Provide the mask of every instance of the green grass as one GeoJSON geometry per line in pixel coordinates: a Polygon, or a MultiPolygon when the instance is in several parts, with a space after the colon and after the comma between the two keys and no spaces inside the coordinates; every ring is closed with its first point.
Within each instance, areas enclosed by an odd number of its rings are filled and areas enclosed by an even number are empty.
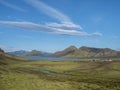
{"type": "Polygon", "coordinates": [[[0,90],[120,90],[120,61],[105,62],[95,61],[97,62],[89,61],[29,61],[23,60],[20,58],[9,55],[5,55],[5,56],[0,57],[0,90]],[[61,74],[50,74],[34,69],[40,69],[38,68],[48,70],[59,73],[61,74]]]}

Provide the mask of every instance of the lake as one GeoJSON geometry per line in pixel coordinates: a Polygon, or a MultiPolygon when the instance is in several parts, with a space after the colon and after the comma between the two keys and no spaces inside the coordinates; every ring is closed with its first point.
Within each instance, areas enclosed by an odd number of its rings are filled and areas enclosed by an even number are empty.
{"type": "Polygon", "coordinates": [[[30,60],[93,60],[95,58],[89,58],[91,59],[85,58],[63,58],[51,57],[28,57],[25,59],[30,60]]]}

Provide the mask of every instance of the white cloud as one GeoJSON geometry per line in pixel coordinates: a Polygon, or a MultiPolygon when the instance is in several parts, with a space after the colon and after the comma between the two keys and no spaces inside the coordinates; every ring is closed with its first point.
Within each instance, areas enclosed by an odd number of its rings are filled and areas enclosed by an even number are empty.
{"type": "Polygon", "coordinates": [[[46,25],[50,27],[62,28],[71,29],[82,29],[82,27],[80,27],[80,26],[75,24],[71,22],[68,22],[64,23],[47,23],[46,25]]]}
{"type": "Polygon", "coordinates": [[[25,10],[21,8],[16,5],[9,3],[4,0],[0,0],[0,4],[1,4],[7,7],[20,11],[25,12],[25,10]]]}
{"type": "MultiPolygon", "coordinates": [[[[82,31],[82,27],[81,26],[76,24],[72,22],[68,16],[62,13],[56,9],[47,5],[44,3],[38,0],[24,0],[33,7],[41,11],[49,16],[51,16],[51,17],[56,19],[60,21],[60,23],[50,22],[52,23],[39,24],[31,22],[26,22],[10,21],[0,21],[0,25],[3,25],[13,27],[19,28],[27,30],[38,31],[47,32],[57,34],[71,35],[84,36],[100,36],[103,34],[99,33],[94,33],[90,34],[84,31],[82,31]]],[[[14,5],[8,4],[10,3],[5,2],[2,0],[1,0],[2,4],[3,4],[9,7],[20,10],[19,8],[14,5]]]]}
{"type": "Polygon", "coordinates": [[[41,12],[41,11],[49,16],[51,16],[51,17],[56,19],[62,22],[62,23],[67,22],[71,22],[71,21],[68,16],[67,16],[64,14],[60,12],[56,9],[38,0],[25,0],[28,4],[37,9],[41,12]]]}
{"type": "Polygon", "coordinates": [[[74,28],[74,29],[78,28],[76,29],[82,29],[82,27],[81,26],[76,24],[71,21],[69,17],[56,9],[38,0],[25,0],[28,4],[37,9],[41,12],[41,11],[47,15],[60,21],[62,23],[48,23],[45,25],[53,27],[58,27],[63,28],[61,27],[68,29],[74,28]]]}
{"type": "Polygon", "coordinates": [[[34,23],[30,22],[19,22],[15,21],[17,22],[11,21],[0,21],[1,26],[2,25],[14,27],[24,29],[38,31],[54,31],[52,30],[50,29],[52,28],[47,27],[44,25],[34,23]]]}
{"type": "Polygon", "coordinates": [[[28,4],[37,9],[41,12],[41,11],[47,15],[60,21],[62,23],[58,23],[50,22],[52,23],[47,23],[43,26],[47,27],[47,29],[52,30],[52,33],[61,34],[71,35],[86,36],[99,36],[103,35],[101,33],[97,33],[89,34],[83,31],[82,30],[81,32],[82,28],[81,26],[76,24],[71,21],[69,17],[56,9],[38,0],[25,0],[28,4]]]}
{"type": "MultiPolygon", "coordinates": [[[[39,31],[52,33],[59,34],[70,35],[85,36],[101,36],[102,34],[101,33],[97,33],[89,34],[83,31],[78,31],[74,29],[70,30],[72,29],[66,29],[59,27],[53,27],[52,25],[52,27],[48,25],[45,24],[45,25],[33,23],[31,22],[21,22],[7,21],[0,21],[0,25],[2,25],[14,27],[23,29],[28,30],[39,31]]],[[[60,26],[62,26],[61,24],[60,26]]]]}
{"type": "Polygon", "coordinates": [[[96,32],[91,35],[98,36],[102,36],[102,33],[96,32]]]}

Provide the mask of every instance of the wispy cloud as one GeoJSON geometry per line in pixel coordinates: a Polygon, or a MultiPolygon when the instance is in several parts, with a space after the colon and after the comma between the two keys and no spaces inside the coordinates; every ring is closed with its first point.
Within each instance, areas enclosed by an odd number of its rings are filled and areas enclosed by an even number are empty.
{"type": "Polygon", "coordinates": [[[101,36],[102,34],[98,32],[92,33],[94,34],[89,34],[86,32],[82,31],[83,28],[79,25],[78,25],[71,21],[71,19],[66,15],[61,12],[55,8],[52,7],[38,0],[23,0],[26,2],[31,6],[35,8],[41,12],[41,11],[47,15],[51,17],[60,21],[60,23],[50,22],[52,23],[45,23],[47,24],[43,25],[51,30],[51,29],[55,32],[53,33],[60,34],[72,35],[87,36],[101,36]]]}
{"type": "MultiPolygon", "coordinates": [[[[102,34],[98,32],[97,32],[90,34],[84,31],[83,30],[81,26],[76,24],[70,20],[70,18],[66,15],[62,13],[56,9],[38,0],[25,0],[29,5],[35,8],[49,16],[60,21],[60,23],[52,22],[47,23],[43,24],[33,23],[34,22],[29,22],[25,21],[27,22],[10,21],[0,21],[0,25],[2,25],[14,27],[23,29],[27,30],[38,31],[47,32],[57,34],[69,35],[82,36],[101,36],[102,34]]],[[[4,4],[9,7],[16,9],[18,8],[15,8],[16,6],[15,7],[12,5],[3,1],[0,1],[4,4]]]]}
{"type": "Polygon", "coordinates": [[[25,12],[25,10],[21,8],[16,5],[9,3],[4,0],[0,0],[0,4],[1,4],[7,7],[20,11],[25,12]]]}
{"type": "Polygon", "coordinates": [[[54,26],[52,25],[56,26],[54,25],[59,26],[62,27],[60,26],[70,27],[70,29],[72,25],[75,29],[76,28],[82,29],[81,26],[74,23],[73,23],[69,17],[58,10],[42,2],[38,0],[25,0],[29,5],[35,8],[41,12],[41,11],[45,14],[61,22],[59,23],[61,24],[57,23],[50,23],[48,24],[54,26]]]}
{"type": "Polygon", "coordinates": [[[56,9],[44,3],[39,0],[25,0],[28,4],[39,10],[41,13],[41,11],[49,16],[51,16],[53,18],[57,19],[62,22],[64,23],[65,22],[71,22],[71,21],[68,16],[67,16],[56,9]]]}
{"type": "Polygon", "coordinates": [[[46,23],[47,26],[52,27],[58,28],[71,29],[81,29],[83,28],[78,25],[74,24],[70,22],[65,22],[67,23],[46,23]]]}
{"type": "Polygon", "coordinates": [[[10,21],[0,21],[0,25],[2,25],[14,27],[24,29],[38,31],[54,31],[52,30],[48,27],[45,26],[41,24],[38,24],[30,22],[24,22],[10,21]]]}
{"type": "Polygon", "coordinates": [[[23,29],[27,30],[38,31],[47,32],[57,34],[70,35],[85,36],[100,36],[103,34],[99,33],[95,33],[89,34],[83,31],[79,31],[72,29],[74,30],[61,28],[59,27],[60,28],[56,27],[52,27],[48,25],[36,24],[37,23],[27,22],[21,22],[7,21],[0,21],[0,25],[2,25],[14,27],[23,29]]]}

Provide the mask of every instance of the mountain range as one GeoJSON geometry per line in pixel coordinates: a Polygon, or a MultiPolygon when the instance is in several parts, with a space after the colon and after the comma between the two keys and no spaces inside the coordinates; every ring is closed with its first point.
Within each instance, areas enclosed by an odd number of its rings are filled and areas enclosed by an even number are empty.
{"type": "Polygon", "coordinates": [[[45,57],[49,57],[47,56],[52,57],[59,57],[74,58],[87,58],[102,57],[120,57],[120,51],[118,51],[108,48],[98,48],[83,46],[79,48],[78,48],[74,46],[69,46],[69,47],[61,51],[56,52],[52,54],[53,53],[49,53],[36,50],[28,51],[21,50],[19,51],[11,52],[7,52],[10,54],[20,56],[34,56],[45,57]]]}
{"type": "Polygon", "coordinates": [[[18,56],[21,56],[29,52],[24,50],[19,50],[19,51],[8,52],[6,53],[10,54],[18,56]]]}
{"type": "Polygon", "coordinates": [[[57,57],[68,57],[79,58],[83,58],[86,57],[84,58],[98,57],[120,57],[120,51],[113,50],[109,48],[99,48],[89,47],[83,46],[79,48],[78,48],[74,46],[71,46],[61,51],[56,52],[52,55],[54,56],[57,57]]]}
{"type": "Polygon", "coordinates": [[[22,50],[18,50],[20,51],[8,52],[6,53],[11,54],[17,56],[28,56],[26,57],[30,56],[33,56],[46,57],[51,55],[51,53],[39,51],[37,50],[28,51],[22,50]]]}

